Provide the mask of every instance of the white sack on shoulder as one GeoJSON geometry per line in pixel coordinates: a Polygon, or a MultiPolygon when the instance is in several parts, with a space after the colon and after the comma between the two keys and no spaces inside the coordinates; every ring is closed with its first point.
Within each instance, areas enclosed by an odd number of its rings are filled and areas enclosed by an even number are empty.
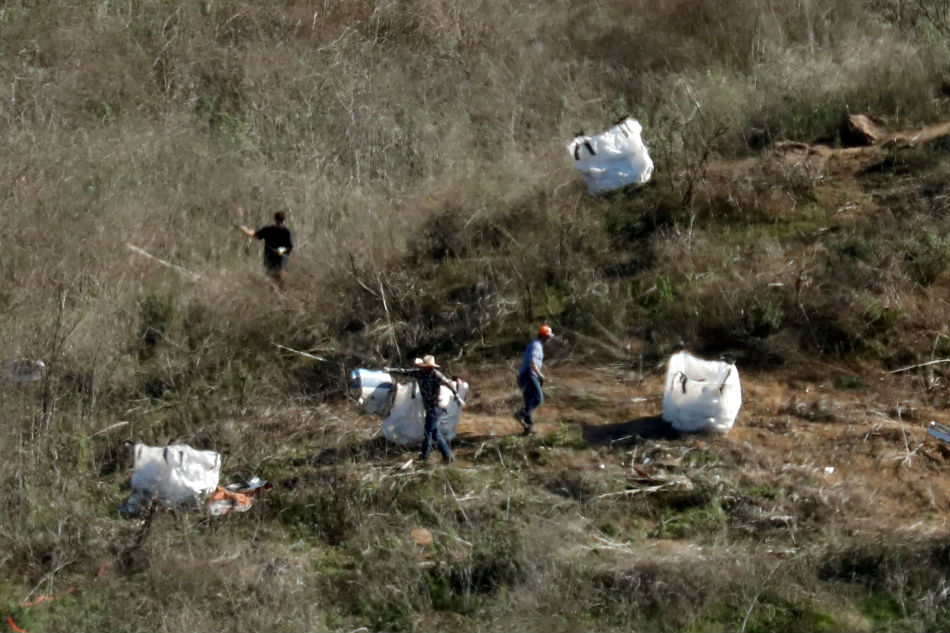
{"type": "Polygon", "coordinates": [[[351,394],[367,413],[386,416],[392,408],[394,391],[394,381],[388,372],[363,369],[355,369],[350,374],[350,381],[349,386],[351,394]]]}
{"type": "MultiPolygon", "coordinates": [[[[417,445],[422,441],[424,434],[425,412],[417,384],[413,383],[396,385],[396,392],[390,415],[383,421],[381,429],[386,439],[394,443],[406,446],[417,445]]],[[[440,406],[447,411],[439,420],[439,430],[448,442],[455,437],[461,411],[461,407],[454,399],[450,390],[442,385],[440,392],[440,406]]],[[[467,398],[469,387],[467,382],[459,380],[454,383],[459,396],[463,401],[467,398]]]]}
{"type": "Polygon", "coordinates": [[[683,351],[673,355],[669,361],[663,399],[663,418],[679,431],[687,432],[710,431],[726,434],[732,427],[741,405],[741,389],[738,372],[734,364],[718,361],[702,360],[683,351]]]}
{"type": "Polygon", "coordinates": [[[641,138],[642,126],[637,120],[627,117],[603,133],[592,136],[580,135],[567,146],[576,167],[584,176],[589,194],[594,195],[605,193],[630,185],[642,185],[650,180],[654,166],[647,149],[641,138]]]}

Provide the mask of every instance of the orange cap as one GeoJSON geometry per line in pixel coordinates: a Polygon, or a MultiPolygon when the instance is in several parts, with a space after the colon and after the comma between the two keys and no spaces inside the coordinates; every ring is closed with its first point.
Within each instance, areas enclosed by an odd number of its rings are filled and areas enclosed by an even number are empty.
{"type": "Polygon", "coordinates": [[[539,327],[538,334],[539,336],[543,336],[553,338],[554,336],[552,329],[549,325],[545,324],[539,327]]]}

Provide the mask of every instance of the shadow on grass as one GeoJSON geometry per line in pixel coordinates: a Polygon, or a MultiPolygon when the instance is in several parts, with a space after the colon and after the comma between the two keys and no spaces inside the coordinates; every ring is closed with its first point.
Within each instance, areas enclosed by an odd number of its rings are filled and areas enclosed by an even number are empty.
{"type": "MultiPolygon", "coordinates": [[[[414,459],[418,454],[421,447],[421,441],[417,444],[401,445],[388,441],[384,436],[378,436],[371,439],[341,446],[324,449],[308,457],[295,459],[291,462],[291,466],[326,466],[357,462],[371,462],[379,464],[403,459],[407,453],[411,453],[414,459]]],[[[481,435],[460,435],[454,438],[449,443],[453,449],[468,449],[479,446],[488,441],[499,440],[501,436],[481,435]]],[[[438,458],[438,449],[433,446],[433,451],[438,458]]]]}
{"type": "Polygon", "coordinates": [[[583,424],[583,438],[591,446],[612,445],[616,443],[630,443],[645,439],[667,439],[671,440],[680,438],[680,434],[667,422],[660,416],[651,416],[620,423],[600,425],[583,424]]]}
{"type": "Polygon", "coordinates": [[[398,457],[408,450],[416,450],[412,447],[404,447],[391,443],[382,436],[378,436],[371,439],[341,446],[324,449],[307,458],[300,458],[293,461],[290,465],[297,466],[307,465],[316,466],[334,465],[351,462],[390,460],[398,457]]]}

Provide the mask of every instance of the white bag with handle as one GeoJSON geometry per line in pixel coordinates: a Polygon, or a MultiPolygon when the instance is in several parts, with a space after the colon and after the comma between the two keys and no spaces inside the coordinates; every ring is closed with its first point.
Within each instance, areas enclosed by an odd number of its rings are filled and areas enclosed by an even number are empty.
{"type": "Polygon", "coordinates": [[[741,405],[741,388],[738,372],[735,365],[721,361],[706,361],[682,351],[670,357],[667,371],[663,401],[663,418],[679,431],[686,432],[710,431],[725,434],[732,428],[741,405]]]}
{"type": "Polygon", "coordinates": [[[387,415],[392,408],[395,384],[390,374],[384,371],[361,369],[356,369],[351,372],[349,388],[351,394],[363,408],[366,412],[382,416],[387,415]]]}
{"type": "Polygon", "coordinates": [[[133,494],[119,510],[126,514],[136,514],[142,502],[155,498],[167,508],[193,499],[201,495],[213,492],[218,485],[221,466],[221,456],[218,452],[197,450],[185,444],[154,447],[137,442],[134,447],[134,469],[131,479],[133,494]]]}
{"type": "Polygon", "coordinates": [[[650,180],[654,167],[648,151],[641,138],[642,127],[640,123],[627,116],[605,132],[593,136],[579,135],[567,146],[576,167],[582,174],[586,182],[588,193],[594,195],[610,192],[629,185],[642,185],[650,180]]]}

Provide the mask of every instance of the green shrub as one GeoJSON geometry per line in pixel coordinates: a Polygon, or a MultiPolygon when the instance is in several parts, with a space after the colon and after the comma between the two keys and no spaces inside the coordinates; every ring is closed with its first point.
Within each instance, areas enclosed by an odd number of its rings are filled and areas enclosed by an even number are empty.
{"type": "Polygon", "coordinates": [[[906,267],[911,278],[917,283],[923,286],[930,286],[946,270],[950,261],[950,239],[946,234],[940,235],[927,231],[918,233],[903,242],[903,250],[906,267]]]}
{"type": "Polygon", "coordinates": [[[170,293],[150,292],[143,296],[140,302],[140,340],[144,350],[150,353],[162,341],[177,314],[174,298],[170,293]]]}

